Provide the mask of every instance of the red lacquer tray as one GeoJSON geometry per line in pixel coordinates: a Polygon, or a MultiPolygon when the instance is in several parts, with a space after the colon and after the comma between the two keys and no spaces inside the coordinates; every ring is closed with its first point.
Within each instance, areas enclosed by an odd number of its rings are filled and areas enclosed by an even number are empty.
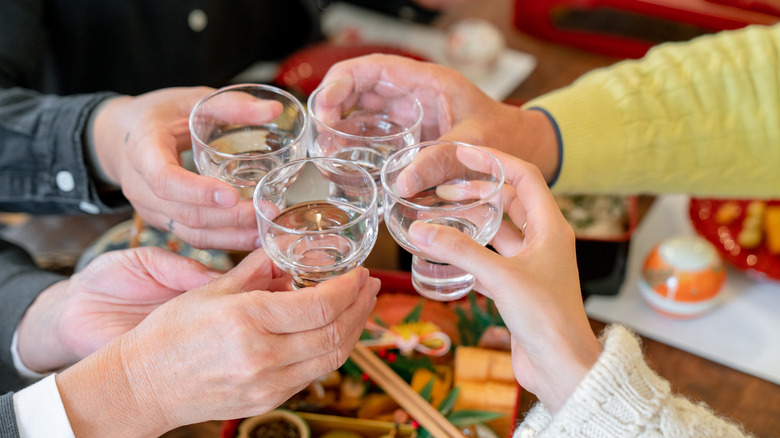
{"type": "MultiPolygon", "coordinates": [[[[780,255],[771,254],[764,240],[755,248],[750,249],[741,247],[737,242],[737,236],[741,230],[746,207],[751,200],[728,200],[692,198],[690,202],[689,213],[694,227],[700,235],[715,245],[723,258],[726,262],[755,278],[780,280],[780,255]],[[740,208],[739,215],[731,222],[727,224],[720,224],[715,219],[715,215],[718,210],[725,202],[735,202],[740,208]]],[[[766,201],[767,206],[780,205],[780,200],[766,201]]]]}

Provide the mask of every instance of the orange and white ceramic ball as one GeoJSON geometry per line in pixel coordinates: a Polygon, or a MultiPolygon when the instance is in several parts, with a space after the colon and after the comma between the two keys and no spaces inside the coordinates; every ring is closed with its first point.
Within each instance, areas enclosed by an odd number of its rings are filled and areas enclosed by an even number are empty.
{"type": "Polygon", "coordinates": [[[698,236],[677,236],[663,240],[651,250],[645,260],[639,283],[640,294],[652,308],[665,315],[680,318],[690,318],[698,316],[710,310],[719,303],[719,293],[724,283],[726,276],[723,263],[715,247],[708,241],[698,236]]]}

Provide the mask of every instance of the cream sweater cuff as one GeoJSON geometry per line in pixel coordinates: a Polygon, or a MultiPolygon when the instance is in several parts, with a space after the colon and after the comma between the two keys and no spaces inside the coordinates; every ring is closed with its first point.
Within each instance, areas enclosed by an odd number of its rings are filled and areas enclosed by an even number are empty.
{"type": "Polygon", "coordinates": [[[657,416],[670,392],[670,386],[647,366],[637,337],[623,326],[610,326],[604,333],[602,340],[604,350],[597,362],[557,415],[553,416],[540,402],[531,409],[522,424],[518,425],[513,437],[578,436],[586,437],[605,436],[638,436],[643,428],[657,416]]]}

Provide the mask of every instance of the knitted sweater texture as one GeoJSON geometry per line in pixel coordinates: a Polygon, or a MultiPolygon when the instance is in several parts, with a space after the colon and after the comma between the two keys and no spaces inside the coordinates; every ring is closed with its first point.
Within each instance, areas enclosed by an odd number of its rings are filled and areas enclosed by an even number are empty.
{"type": "Polygon", "coordinates": [[[609,437],[622,438],[679,437],[749,437],[739,426],[718,417],[704,404],[695,403],[683,397],[672,394],[669,383],[652,371],[645,362],[638,338],[623,326],[614,325],[607,329],[602,339],[604,350],[597,362],[559,412],[553,415],[540,403],[535,405],[515,431],[514,438],[576,437],[581,438],[609,437]]]}
{"type": "Polygon", "coordinates": [[[585,75],[571,85],[528,102],[525,106],[544,108],[557,123],[562,140],[563,156],[561,174],[552,189],[559,192],[594,193],[687,193],[700,196],[780,197],[780,48],[780,24],[771,27],[754,25],[743,29],[704,36],[686,43],[667,43],[655,47],[641,60],[623,61],[608,68],[596,70],[585,75]]]}

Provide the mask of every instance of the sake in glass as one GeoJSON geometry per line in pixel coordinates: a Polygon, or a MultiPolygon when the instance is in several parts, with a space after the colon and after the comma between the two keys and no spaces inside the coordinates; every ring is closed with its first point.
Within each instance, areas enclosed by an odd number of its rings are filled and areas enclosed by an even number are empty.
{"type": "Polygon", "coordinates": [[[202,99],[191,111],[189,122],[195,164],[200,174],[217,178],[230,184],[238,190],[241,199],[250,200],[258,181],[270,170],[280,165],[306,156],[305,135],[307,124],[307,115],[303,104],[289,93],[276,87],[260,84],[239,84],[222,88],[202,99]]]}
{"type": "Polygon", "coordinates": [[[430,258],[411,243],[408,234],[409,227],[416,221],[453,227],[462,232],[480,244],[485,245],[496,235],[503,216],[503,195],[504,173],[501,165],[494,155],[479,147],[463,143],[442,141],[422,143],[400,150],[389,158],[382,169],[381,178],[385,199],[385,223],[390,233],[400,246],[412,254],[412,281],[415,288],[422,296],[439,301],[455,300],[462,297],[472,290],[476,280],[472,275],[456,267],[430,258]]]}
{"type": "Polygon", "coordinates": [[[377,193],[373,177],[364,169],[356,164],[345,160],[325,157],[313,157],[288,163],[272,170],[264,176],[258,184],[254,194],[254,203],[259,231],[266,253],[283,270],[292,275],[294,289],[303,288],[348,272],[363,262],[375,244],[378,232],[377,193]]]}
{"type": "MultiPolygon", "coordinates": [[[[423,112],[421,103],[408,91],[390,82],[349,79],[344,79],[322,84],[310,95],[307,106],[310,126],[308,148],[310,156],[323,156],[340,158],[357,163],[368,171],[379,185],[381,168],[388,157],[395,151],[420,142],[423,112]]],[[[382,213],[382,199],[380,195],[380,216],[382,213]]]]}

